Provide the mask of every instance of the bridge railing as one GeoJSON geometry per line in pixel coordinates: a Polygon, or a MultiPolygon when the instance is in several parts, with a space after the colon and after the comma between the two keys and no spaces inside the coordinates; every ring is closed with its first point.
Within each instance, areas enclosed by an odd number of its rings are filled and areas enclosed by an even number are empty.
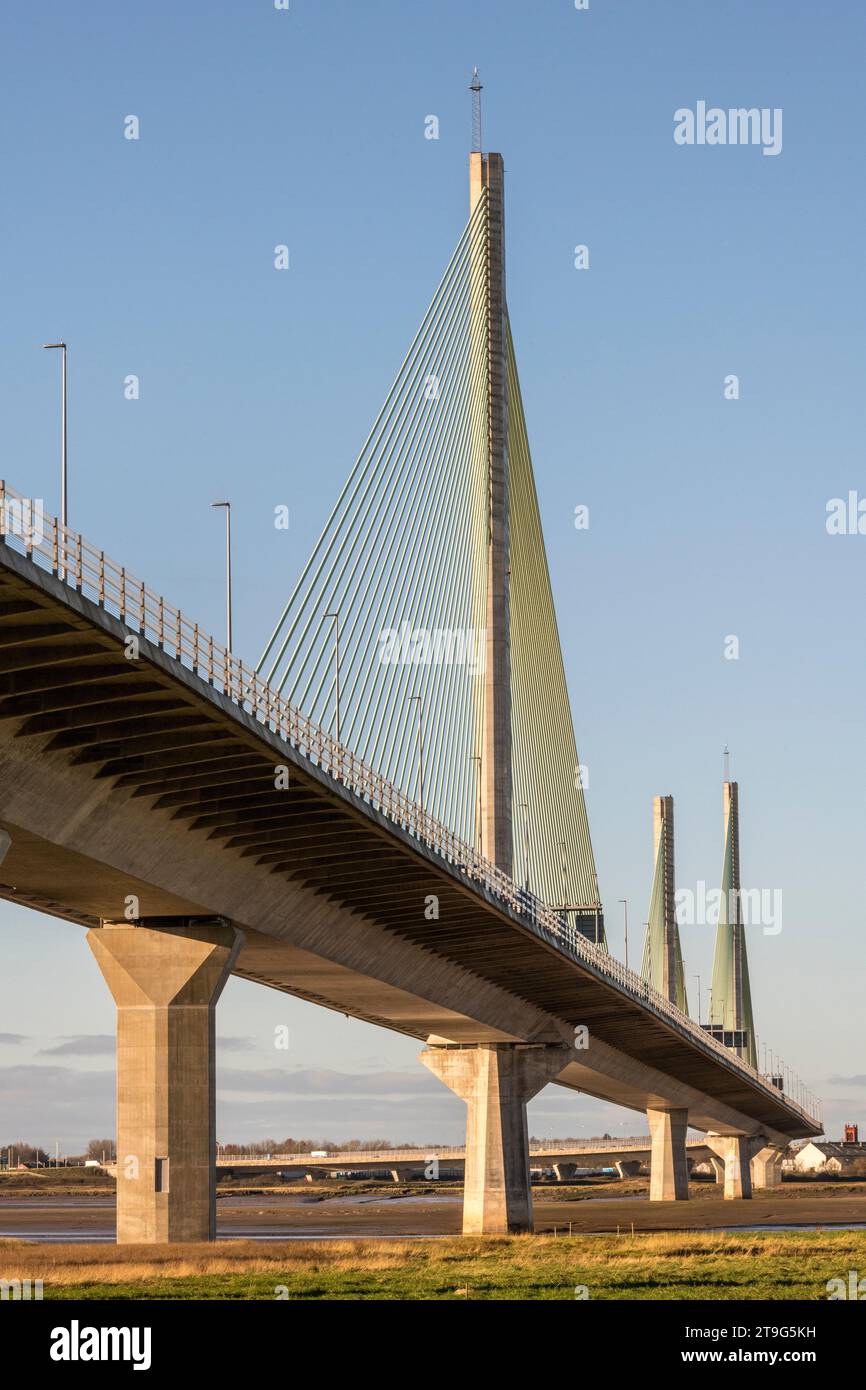
{"type": "MultiPolygon", "coordinates": [[[[147,638],[287,742],[302,755],[357,794],[387,818],[439,854],[528,922],[537,934],[602,977],[614,981],[630,996],[675,1025],[680,1033],[749,1075],[750,1079],[818,1124],[821,1104],[795,1080],[794,1093],[784,1093],[622,963],[568,925],[567,914],[550,908],[514,881],[298,709],[210,635],[153,590],[41,507],[0,480],[0,541],[15,548],[123,622],[133,632],[147,638]]],[[[598,909],[599,904],[586,904],[586,910],[598,909]]]]}

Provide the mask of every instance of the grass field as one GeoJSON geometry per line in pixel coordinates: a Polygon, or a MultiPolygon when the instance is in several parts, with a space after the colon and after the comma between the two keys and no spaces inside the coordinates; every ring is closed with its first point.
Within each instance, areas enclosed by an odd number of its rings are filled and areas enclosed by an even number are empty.
{"type": "Polygon", "coordinates": [[[39,1246],[21,1241],[0,1241],[0,1277],[43,1279],[45,1299],[271,1300],[275,1299],[426,1300],[472,1299],[571,1300],[584,1296],[590,1299],[827,1300],[827,1279],[845,1277],[850,1269],[866,1271],[866,1232],[824,1232],[733,1235],[703,1233],[560,1237],[536,1236],[420,1241],[245,1242],[153,1248],[57,1245],[39,1246]]]}

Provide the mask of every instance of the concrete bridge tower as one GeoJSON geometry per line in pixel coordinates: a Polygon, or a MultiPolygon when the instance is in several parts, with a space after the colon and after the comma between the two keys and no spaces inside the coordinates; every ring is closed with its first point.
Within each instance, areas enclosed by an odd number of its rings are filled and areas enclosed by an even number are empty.
{"type": "Polygon", "coordinates": [[[724,830],[724,849],[721,902],[717,932],[713,972],[709,1031],[757,1068],[757,1057],[742,905],[740,873],[738,801],[738,783],[725,780],[723,788],[724,830]]]}
{"type": "MultiPolygon", "coordinates": [[[[512,786],[512,737],[510,619],[508,401],[507,324],[505,282],[504,163],[501,153],[470,152],[470,217],[484,197],[482,241],[483,255],[472,258],[471,326],[474,378],[486,398],[476,416],[487,436],[480,444],[486,454],[488,474],[486,644],[485,681],[482,723],[480,811],[482,852],[510,877],[513,869],[512,786]]],[[[476,73],[473,80],[474,107],[478,111],[480,87],[476,73]]],[[[480,112],[473,122],[474,138],[480,145],[480,112]]]]}
{"type": "MultiPolygon", "coordinates": [[[[483,254],[472,258],[470,323],[472,375],[484,396],[475,415],[487,437],[477,441],[487,460],[486,655],[481,738],[480,787],[481,850],[509,877],[514,866],[511,628],[511,604],[508,322],[505,283],[504,162],[501,153],[481,153],[480,84],[476,68],[473,78],[473,149],[469,157],[470,217],[480,212],[483,254]]],[[[463,1232],[469,1234],[532,1230],[532,1201],[528,1167],[527,1102],[564,1068],[568,1051],[562,1043],[525,1045],[505,1043],[458,1047],[440,1045],[432,1038],[421,1059],[439,1079],[467,1103],[467,1126],[463,1232]]]]}
{"type": "Polygon", "coordinates": [[[653,803],[654,873],[642,971],[643,977],[671,1002],[684,1012],[688,1011],[682,955],[675,909],[674,809],[673,796],[655,796],[653,803]]]}

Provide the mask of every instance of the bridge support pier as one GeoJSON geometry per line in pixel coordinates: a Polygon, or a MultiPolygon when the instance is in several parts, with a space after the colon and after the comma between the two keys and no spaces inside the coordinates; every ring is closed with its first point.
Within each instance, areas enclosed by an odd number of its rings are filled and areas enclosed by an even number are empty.
{"type": "Polygon", "coordinates": [[[706,1141],[717,1157],[722,1160],[724,1167],[724,1196],[725,1200],[748,1199],[752,1198],[752,1189],[750,1163],[750,1141],[747,1136],[733,1135],[708,1135],[706,1141]]]}
{"type": "Polygon", "coordinates": [[[533,1230],[526,1103],[561,1072],[568,1061],[568,1048],[562,1045],[494,1043],[465,1046],[431,1046],[421,1053],[421,1061],[467,1104],[463,1224],[463,1234],[501,1234],[533,1230]]]}
{"type": "Polygon", "coordinates": [[[215,1006],[241,945],[242,934],[221,919],[147,919],[140,925],[109,923],[88,932],[88,943],[117,1004],[117,1243],[210,1241],[215,1238],[215,1006]]]}
{"type": "Polygon", "coordinates": [[[768,1143],[761,1146],[751,1159],[751,1180],[753,1188],[773,1189],[781,1185],[783,1149],[768,1143]]]}
{"type": "Polygon", "coordinates": [[[688,1200],[688,1170],[686,1160],[686,1138],[688,1123],[688,1110],[684,1108],[666,1110],[648,1109],[647,1116],[651,1139],[650,1184],[650,1201],[688,1200]]]}
{"type": "Polygon", "coordinates": [[[723,1160],[714,1155],[710,1155],[709,1162],[714,1174],[714,1179],[717,1184],[723,1183],[725,1170],[723,1160]]]}
{"type": "Polygon", "coordinates": [[[577,1164],[572,1162],[564,1163],[553,1163],[552,1166],[557,1182],[569,1181],[573,1179],[577,1168],[577,1164]]]}
{"type": "Polygon", "coordinates": [[[620,1180],[626,1180],[638,1175],[641,1167],[641,1160],[622,1160],[615,1163],[615,1167],[620,1180]]]}

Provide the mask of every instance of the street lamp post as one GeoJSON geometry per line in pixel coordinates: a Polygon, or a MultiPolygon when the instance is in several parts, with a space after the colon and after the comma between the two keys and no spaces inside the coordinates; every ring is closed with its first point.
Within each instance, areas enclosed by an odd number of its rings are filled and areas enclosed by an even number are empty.
{"type": "Polygon", "coordinates": [[[68,385],[67,362],[67,344],[62,342],[42,344],[44,350],[57,349],[61,351],[61,495],[60,519],[63,531],[59,546],[60,554],[58,558],[58,574],[62,577],[65,573],[65,565],[60,561],[65,552],[65,532],[68,522],[68,451],[67,428],[68,385]]]}
{"type": "Polygon", "coordinates": [[[525,888],[528,893],[530,882],[530,854],[529,821],[529,804],[525,802],[518,803],[519,807],[524,813],[524,866],[525,888]]]}
{"type": "Polygon", "coordinates": [[[626,899],[621,899],[620,902],[624,908],[624,930],[625,952],[625,964],[627,970],[628,968],[628,903],[626,899]]]}
{"type": "Polygon", "coordinates": [[[418,770],[419,792],[419,804],[422,814],[424,810],[423,757],[423,729],[422,698],[419,694],[406,697],[409,703],[417,701],[418,705],[418,749],[419,761],[418,770]]]}
{"type": "Polygon", "coordinates": [[[337,754],[336,759],[338,776],[342,775],[341,715],[340,696],[340,617],[339,608],[324,614],[323,620],[330,620],[334,623],[335,641],[335,711],[337,754]]]}
{"type": "Polygon", "coordinates": [[[340,618],[339,609],[324,614],[323,618],[333,620],[335,636],[335,704],[336,738],[338,745],[341,741],[340,681],[340,618]]]}
{"type": "Polygon", "coordinates": [[[215,508],[224,508],[226,516],[226,602],[227,624],[227,651],[231,655],[233,644],[232,621],[232,576],[231,553],[231,503],[227,501],[217,501],[210,504],[215,508]]]}
{"type": "Polygon", "coordinates": [[[481,790],[482,784],[482,755],[470,755],[470,759],[473,764],[477,763],[478,767],[476,783],[477,790],[476,805],[476,814],[477,828],[476,835],[479,856],[483,858],[483,824],[481,790]]]}

